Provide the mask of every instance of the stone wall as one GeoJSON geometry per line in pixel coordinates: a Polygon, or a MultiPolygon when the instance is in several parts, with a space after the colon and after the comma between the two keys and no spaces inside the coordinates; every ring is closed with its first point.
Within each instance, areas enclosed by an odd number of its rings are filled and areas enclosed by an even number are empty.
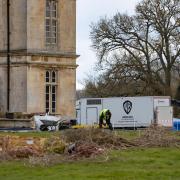
{"type": "Polygon", "coordinates": [[[10,92],[10,112],[27,112],[27,66],[25,65],[13,65],[12,64],[11,69],[10,92]]]}
{"type": "MultiPolygon", "coordinates": [[[[22,57],[18,57],[14,56],[16,57],[11,58],[12,64],[11,63],[10,73],[11,71],[10,78],[10,108],[11,112],[26,112],[27,110],[27,99],[26,95],[27,89],[27,69],[26,65],[19,64],[15,64],[15,63],[17,60],[22,61],[26,59],[26,56],[22,57]]],[[[1,63],[0,66],[0,107],[1,111],[6,111],[7,105],[7,65],[1,63]]],[[[0,59],[3,59],[1,56],[0,59]]]]}
{"type": "Polygon", "coordinates": [[[10,46],[11,50],[23,50],[27,49],[27,12],[27,0],[10,0],[10,30],[11,34],[10,39],[10,46]]]}
{"type": "Polygon", "coordinates": [[[45,73],[44,68],[40,67],[36,67],[30,66],[28,68],[28,73],[27,71],[28,77],[27,76],[28,80],[27,78],[28,83],[27,94],[27,99],[28,103],[27,106],[27,110],[29,113],[38,112],[45,112],[45,73]]]}
{"type": "Polygon", "coordinates": [[[6,0],[1,0],[0,3],[0,50],[5,50],[7,49],[6,44],[7,46],[6,40],[7,42],[7,35],[6,37],[7,27],[6,29],[7,25],[7,23],[6,16],[7,18],[7,13],[6,8],[7,10],[6,5],[6,0]]]}
{"type": "Polygon", "coordinates": [[[60,76],[59,80],[60,88],[59,87],[58,92],[60,99],[59,97],[58,106],[59,112],[63,114],[64,115],[70,115],[75,118],[76,117],[75,110],[75,103],[76,99],[75,95],[76,87],[76,70],[74,69],[62,69],[61,68],[59,77],[60,76]]]}
{"type": "MultiPolygon", "coordinates": [[[[10,112],[25,112],[29,113],[40,112],[45,112],[45,71],[48,69],[56,69],[58,73],[57,112],[59,114],[75,117],[75,103],[76,69],[76,57],[77,59],[76,50],[76,0],[58,0],[58,42],[56,46],[52,47],[46,46],[45,39],[45,0],[10,0],[10,29],[11,33],[10,37],[11,59],[11,73],[10,112]]],[[[7,42],[7,8],[6,4],[7,0],[0,0],[0,85],[0,111],[6,111],[7,105],[7,60],[6,56],[7,42]]]]}
{"type": "MultiPolygon", "coordinates": [[[[10,0],[10,24],[11,40],[10,42],[11,50],[22,50],[27,49],[27,12],[26,6],[27,4],[27,0],[10,0]]],[[[0,50],[6,50],[7,48],[7,0],[1,0],[0,3],[0,50]]]]}
{"type": "MultiPolygon", "coordinates": [[[[10,0],[10,14],[11,44],[11,50],[26,50],[34,52],[35,51],[51,51],[65,53],[76,53],[76,0],[58,0],[58,41],[57,46],[52,49],[46,46],[45,41],[45,4],[46,0],[10,0]]],[[[0,50],[6,50],[7,24],[6,25],[7,20],[6,1],[8,0],[1,0],[0,3],[0,45],[0,50]]]]}
{"type": "Polygon", "coordinates": [[[51,69],[56,70],[58,75],[57,80],[58,80],[57,85],[57,94],[56,109],[57,109],[56,113],[59,114],[69,116],[75,118],[75,102],[76,80],[76,66],[74,63],[74,59],[58,58],[54,57],[39,57],[37,56],[32,58],[32,64],[29,65],[28,70],[28,86],[27,90],[28,108],[28,112],[45,112],[45,74],[46,70],[51,69]]]}
{"type": "Polygon", "coordinates": [[[60,32],[59,39],[60,43],[59,41],[60,46],[59,49],[63,52],[76,52],[76,0],[60,0],[59,7],[60,16],[59,23],[60,32]]]}
{"type": "Polygon", "coordinates": [[[35,51],[41,50],[45,50],[45,2],[47,1],[43,0],[28,0],[27,3],[27,49],[30,50],[37,50],[35,51]]]}
{"type": "MultiPolygon", "coordinates": [[[[1,64],[0,69],[0,110],[1,112],[5,112],[7,108],[7,68],[6,66],[2,66],[1,64]]],[[[1,57],[0,59],[2,59],[1,57]]]]}

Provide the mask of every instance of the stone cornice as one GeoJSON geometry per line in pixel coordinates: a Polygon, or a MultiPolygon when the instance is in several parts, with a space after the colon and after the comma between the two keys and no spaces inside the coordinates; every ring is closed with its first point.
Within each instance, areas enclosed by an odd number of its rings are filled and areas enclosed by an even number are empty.
{"type": "MultiPolygon", "coordinates": [[[[52,62],[54,63],[48,62],[40,62],[24,61],[19,62],[21,61],[17,62],[11,62],[11,67],[16,66],[24,66],[24,65],[28,66],[43,67],[51,67],[49,66],[53,67],[66,68],[76,69],[78,66],[77,64],[70,63],[66,64],[62,63],[56,63],[52,62]]],[[[2,62],[1,61],[0,66],[7,66],[7,63],[2,62]]]]}
{"type": "MultiPolygon", "coordinates": [[[[30,50],[11,50],[10,55],[13,56],[41,56],[50,57],[65,58],[77,58],[80,56],[78,55],[73,52],[64,53],[62,52],[55,52],[51,51],[53,52],[48,51],[30,50]]],[[[8,56],[7,55],[7,51],[4,51],[0,50],[0,57],[8,56]]]]}

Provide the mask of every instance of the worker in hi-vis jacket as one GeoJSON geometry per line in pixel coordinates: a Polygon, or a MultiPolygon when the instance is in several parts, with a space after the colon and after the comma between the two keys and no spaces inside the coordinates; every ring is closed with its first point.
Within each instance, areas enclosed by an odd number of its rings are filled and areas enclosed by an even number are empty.
{"type": "Polygon", "coordinates": [[[102,125],[106,123],[102,122],[105,121],[108,126],[110,130],[113,130],[112,125],[110,121],[111,117],[111,113],[109,109],[104,109],[100,112],[99,121],[99,127],[102,128],[102,125]]]}

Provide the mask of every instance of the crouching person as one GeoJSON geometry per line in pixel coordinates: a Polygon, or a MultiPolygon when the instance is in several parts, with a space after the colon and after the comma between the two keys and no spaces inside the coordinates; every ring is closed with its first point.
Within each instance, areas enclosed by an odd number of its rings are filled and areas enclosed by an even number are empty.
{"type": "Polygon", "coordinates": [[[110,123],[111,117],[111,113],[109,109],[104,109],[100,112],[99,121],[99,128],[102,128],[103,123],[104,125],[103,121],[105,121],[108,126],[110,130],[113,130],[111,122],[110,123]]]}

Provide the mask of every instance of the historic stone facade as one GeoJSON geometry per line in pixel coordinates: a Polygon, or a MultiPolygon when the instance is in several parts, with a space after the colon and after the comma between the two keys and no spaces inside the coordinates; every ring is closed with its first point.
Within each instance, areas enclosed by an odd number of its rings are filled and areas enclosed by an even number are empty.
{"type": "MultiPolygon", "coordinates": [[[[76,76],[76,24],[76,0],[9,0],[10,4],[9,8],[10,32],[10,79],[9,112],[25,112],[29,113],[44,112],[48,112],[75,117],[75,98],[76,76]]],[[[0,3],[0,110],[6,112],[7,110],[7,99],[8,94],[7,87],[7,73],[8,75],[7,57],[7,0],[1,0],[0,3]]]]}

